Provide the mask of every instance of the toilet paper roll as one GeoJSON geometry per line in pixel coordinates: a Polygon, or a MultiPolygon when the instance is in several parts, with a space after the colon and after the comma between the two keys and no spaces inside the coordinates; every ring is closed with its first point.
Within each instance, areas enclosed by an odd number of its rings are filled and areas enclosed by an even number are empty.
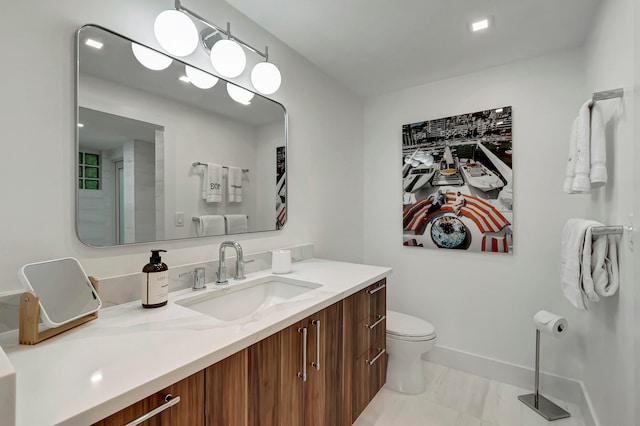
{"type": "Polygon", "coordinates": [[[542,332],[558,337],[563,336],[567,331],[568,323],[566,319],[564,318],[544,310],[541,310],[534,315],[533,321],[536,328],[542,332]]]}
{"type": "Polygon", "coordinates": [[[276,274],[285,274],[291,272],[291,254],[289,250],[274,250],[272,253],[272,272],[276,274]]]}

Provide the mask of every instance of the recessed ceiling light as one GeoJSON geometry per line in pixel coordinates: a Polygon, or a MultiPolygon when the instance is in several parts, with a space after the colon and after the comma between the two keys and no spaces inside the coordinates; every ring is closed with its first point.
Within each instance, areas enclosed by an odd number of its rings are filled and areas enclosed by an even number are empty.
{"type": "Polygon", "coordinates": [[[79,123],[76,125],[80,128],[84,127],[84,124],[83,123],[79,123]]]}
{"type": "Polygon", "coordinates": [[[186,75],[182,75],[184,76],[179,77],[179,80],[186,83],[190,83],[191,81],[186,75]]]}
{"type": "Polygon", "coordinates": [[[488,19],[485,19],[472,23],[472,31],[476,32],[487,28],[489,27],[489,21],[488,19]]]}
{"type": "Polygon", "coordinates": [[[101,49],[103,47],[103,43],[97,41],[89,38],[85,42],[85,44],[89,46],[97,49],[101,49]]]}

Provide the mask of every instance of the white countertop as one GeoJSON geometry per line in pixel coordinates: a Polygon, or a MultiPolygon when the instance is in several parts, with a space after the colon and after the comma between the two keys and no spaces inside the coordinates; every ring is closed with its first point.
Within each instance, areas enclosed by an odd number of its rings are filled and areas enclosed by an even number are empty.
{"type": "MultiPolygon", "coordinates": [[[[16,331],[0,335],[0,344],[16,372],[17,386],[16,424],[25,426],[62,424],[75,425],[93,423],[217,362],[358,291],[388,275],[390,268],[315,259],[292,264],[292,272],[285,277],[323,285],[274,307],[269,315],[259,319],[250,317],[230,323],[225,323],[177,304],[177,300],[203,293],[183,290],[170,294],[168,305],[154,309],[143,309],[138,301],[100,310],[99,318],[34,346],[18,345],[16,331]]],[[[230,285],[223,287],[209,285],[207,292],[215,292],[271,275],[269,270],[249,274],[244,281],[230,280],[230,285]]]]}

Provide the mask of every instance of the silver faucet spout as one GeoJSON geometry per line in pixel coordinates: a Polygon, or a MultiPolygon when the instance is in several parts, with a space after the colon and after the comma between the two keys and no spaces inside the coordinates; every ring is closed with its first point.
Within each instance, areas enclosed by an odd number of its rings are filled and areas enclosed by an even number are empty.
{"type": "Polygon", "coordinates": [[[218,270],[216,284],[221,285],[228,283],[227,272],[227,268],[225,262],[225,248],[230,247],[234,248],[236,251],[236,259],[234,280],[244,279],[244,267],[243,250],[240,244],[234,241],[225,241],[221,243],[219,250],[219,266],[218,270]]]}

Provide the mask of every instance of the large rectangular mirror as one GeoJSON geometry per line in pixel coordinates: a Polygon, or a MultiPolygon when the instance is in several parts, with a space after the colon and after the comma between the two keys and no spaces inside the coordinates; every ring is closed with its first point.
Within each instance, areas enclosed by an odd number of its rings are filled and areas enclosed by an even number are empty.
{"type": "MultiPolygon", "coordinates": [[[[186,63],[154,51],[150,52],[128,38],[97,26],[87,25],[79,30],[77,36],[77,186],[77,232],[80,240],[91,246],[108,246],[273,230],[280,229],[286,222],[287,185],[286,180],[287,118],[284,106],[256,93],[249,104],[238,103],[229,97],[226,81],[221,79],[212,87],[203,90],[187,78],[186,63]],[[154,70],[142,65],[146,51],[166,62],[152,67],[164,69],[154,70]]],[[[207,73],[203,79],[214,77],[207,73]]]]}

